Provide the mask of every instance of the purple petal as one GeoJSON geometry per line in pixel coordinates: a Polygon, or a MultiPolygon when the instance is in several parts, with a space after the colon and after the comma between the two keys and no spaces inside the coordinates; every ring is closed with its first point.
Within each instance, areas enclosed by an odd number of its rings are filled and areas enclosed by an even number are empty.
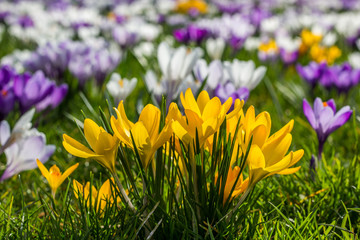
{"type": "Polygon", "coordinates": [[[330,126],[328,130],[329,134],[337,129],[343,125],[348,121],[352,114],[352,111],[349,106],[345,106],[338,111],[333,118],[330,123],[330,126]]]}
{"type": "Polygon", "coordinates": [[[334,116],[334,114],[333,110],[329,107],[324,107],[319,113],[319,119],[318,117],[319,127],[319,132],[326,133],[327,133],[330,126],[330,123],[334,116]]]}
{"type": "Polygon", "coordinates": [[[332,108],[332,109],[335,114],[336,110],[336,105],[334,100],[332,99],[331,99],[327,101],[327,105],[332,108]]]}
{"type": "Polygon", "coordinates": [[[317,129],[317,125],[315,115],[313,110],[310,105],[305,98],[303,101],[303,110],[304,114],[308,120],[310,124],[313,128],[313,129],[317,129]]]}

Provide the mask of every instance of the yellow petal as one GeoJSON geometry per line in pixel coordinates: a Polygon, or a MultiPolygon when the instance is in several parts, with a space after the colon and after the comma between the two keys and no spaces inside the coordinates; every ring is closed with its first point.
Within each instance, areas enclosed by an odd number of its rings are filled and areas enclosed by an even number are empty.
{"type": "Polygon", "coordinates": [[[63,145],[66,150],[71,154],[78,157],[85,158],[95,157],[99,156],[79,142],[65,134],[63,136],[63,145]]]}
{"type": "Polygon", "coordinates": [[[216,96],[209,101],[203,110],[201,117],[204,120],[202,121],[206,121],[207,119],[215,117],[219,115],[221,110],[221,101],[216,96]]]}
{"type": "Polygon", "coordinates": [[[189,134],[189,132],[184,128],[183,127],[178,121],[176,121],[172,123],[172,129],[176,136],[186,145],[191,144],[192,142],[193,136],[189,134]]]}
{"type": "Polygon", "coordinates": [[[266,164],[265,162],[265,158],[260,148],[256,145],[252,145],[250,149],[250,151],[247,160],[248,163],[250,168],[252,169],[259,168],[265,168],[266,164]]]}
{"type": "Polygon", "coordinates": [[[74,194],[77,199],[79,196],[80,193],[83,197],[84,193],[84,190],[82,184],[81,184],[77,181],[74,178],[73,182],[74,194]]]}
{"type": "Polygon", "coordinates": [[[298,171],[301,167],[301,166],[293,168],[288,168],[279,172],[276,173],[282,175],[287,175],[292,174],[298,171]]]}
{"type": "Polygon", "coordinates": [[[36,161],[39,169],[44,177],[46,178],[50,186],[51,186],[52,180],[51,176],[49,172],[43,164],[38,158],[36,161]]]}
{"type": "Polygon", "coordinates": [[[248,156],[247,161],[248,162],[250,171],[249,172],[250,184],[253,185],[255,184],[263,178],[269,173],[265,169],[265,159],[263,154],[260,148],[256,145],[252,145],[248,156]]]}
{"type": "Polygon", "coordinates": [[[273,174],[274,174],[288,168],[290,163],[291,163],[293,156],[293,152],[290,152],[290,153],[280,160],[275,163],[276,164],[270,165],[271,166],[265,168],[266,170],[267,171],[272,173],[273,174]]]}
{"type": "Polygon", "coordinates": [[[67,169],[61,176],[59,180],[57,181],[56,188],[58,188],[69,175],[78,167],[79,163],[76,163],[76,164],[67,169]]]}
{"type": "Polygon", "coordinates": [[[144,107],[139,117],[139,121],[143,121],[142,122],[146,129],[151,139],[151,142],[155,142],[156,139],[158,135],[160,122],[160,116],[161,114],[159,109],[153,105],[149,104],[144,107]]]}
{"type": "Polygon", "coordinates": [[[184,97],[182,92],[180,96],[180,97],[182,105],[183,105],[184,109],[189,109],[196,113],[199,116],[201,116],[201,113],[197,103],[190,88],[188,88],[185,93],[185,97],[184,97]]]}
{"type": "Polygon", "coordinates": [[[115,111],[117,111],[118,117],[118,119],[115,119],[115,117],[113,115],[110,120],[111,126],[114,132],[114,133],[121,142],[125,143],[128,147],[132,148],[132,144],[130,134],[130,130],[132,129],[127,129],[123,126],[122,121],[119,117],[118,111],[115,108],[115,111]]]}
{"type": "Polygon", "coordinates": [[[145,127],[144,126],[142,122],[137,122],[134,126],[131,132],[133,136],[136,147],[138,151],[144,168],[147,168],[148,162],[148,160],[153,156],[149,156],[151,149],[151,145],[150,138],[145,127]]]}
{"type": "Polygon", "coordinates": [[[234,110],[227,114],[226,118],[229,119],[235,117],[233,116],[237,116],[239,118],[241,114],[241,110],[242,110],[244,104],[244,100],[242,100],[236,99],[234,105],[234,110]]]}
{"type": "Polygon", "coordinates": [[[112,196],[111,187],[110,179],[109,179],[104,182],[104,183],[101,187],[98,193],[97,202],[97,210],[102,210],[105,209],[106,204],[111,201],[112,196]],[[99,208],[100,206],[100,209],[99,208]]]}
{"type": "Polygon", "coordinates": [[[90,144],[91,148],[95,150],[96,143],[98,139],[98,137],[100,133],[100,127],[92,120],[87,118],[84,122],[84,134],[87,141],[90,144]]]}
{"type": "Polygon", "coordinates": [[[303,156],[304,155],[304,151],[305,150],[302,149],[298,150],[293,153],[293,157],[291,162],[289,166],[290,167],[297,163],[303,156]]]}
{"type": "Polygon", "coordinates": [[[202,91],[199,95],[197,99],[197,104],[199,108],[201,113],[203,113],[205,107],[210,100],[209,96],[207,92],[208,91],[202,91]]]}
{"type": "Polygon", "coordinates": [[[229,97],[222,106],[223,108],[224,113],[226,114],[229,110],[232,105],[233,101],[232,97],[229,97]]]}
{"type": "Polygon", "coordinates": [[[292,139],[292,135],[289,133],[282,138],[279,138],[275,139],[269,143],[267,142],[265,143],[263,148],[262,151],[266,159],[266,166],[270,166],[275,164],[283,158],[287,152],[291,144],[292,139]]]}
{"type": "Polygon", "coordinates": [[[152,147],[153,149],[153,151],[155,151],[166,143],[170,138],[173,132],[172,129],[171,124],[172,126],[172,122],[171,122],[167,124],[166,124],[159,135],[155,142],[154,142],[152,147]]]}
{"type": "Polygon", "coordinates": [[[129,121],[125,112],[124,105],[123,106],[123,101],[120,101],[120,102],[117,109],[119,114],[118,117],[119,119],[119,115],[121,120],[123,127],[124,125],[124,128],[129,130],[130,129],[132,128],[134,124],[130,121],[129,121]]]}

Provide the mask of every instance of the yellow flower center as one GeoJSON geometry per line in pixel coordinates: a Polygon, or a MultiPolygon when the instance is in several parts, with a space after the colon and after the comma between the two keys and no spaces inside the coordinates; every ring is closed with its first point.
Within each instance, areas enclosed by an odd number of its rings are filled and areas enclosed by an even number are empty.
{"type": "Polygon", "coordinates": [[[121,87],[124,87],[124,83],[123,79],[120,79],[118,82],[121,87]]]}

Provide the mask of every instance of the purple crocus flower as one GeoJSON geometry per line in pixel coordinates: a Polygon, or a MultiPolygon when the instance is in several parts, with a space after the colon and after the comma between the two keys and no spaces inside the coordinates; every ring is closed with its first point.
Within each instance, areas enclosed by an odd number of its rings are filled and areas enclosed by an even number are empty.
{"type": "Polygon", "coordinates": [[[289,52],[282,48],[280,48],[280,51],[279,51],[281,59],[286,65],[289,65],[295,63],[298,58],[299,54],[299,52],[297,51],[289,52]]]}
{"type": "Polygon", "coordinates": [[[22,113],[26,112],[28,110],[33,106],[36,106],[37,111],[41,111],[48,107],[54,108],[60,104],[66,95],[68,88],[66,84],[57,87],[55,82],[48,79],[44,76],[43,72],[38,71],[33,75],[25,74],[16,76],[14,79],[14,92],[18,102],[19,102],[19,106],[22,113]]]}
{"type": "Polygon", "coordinates": [[[38,103],[47,97],[53,90],[55,84],[47,79],[41,71],[37,71],[33,76],[24,75],[20,75],[14,78],[14,90],[15,94],[18,99],[21,112],[23,113],[30,109],[34,105],[38,103]]]}
{"type": "Polygon", "coordinates": [[[173,34],[175,39],[179,42],[183,43],[187,43],[189,40],[189,35],[187,29],[183,28],[179,29],[174,30],[173,34]]]}
{"type": "Polygon", "coordinates": [[[18,20],[18,23],[21,27],[26,28],[33,27],[34,25],[34,23],[32,19],[27,15],[22,15],[24,16],[20,16],[18,20]]]}
{"type": "Polygon", "coordinates": [[[0,112],[0,120],[3,120],[14,107],[15,100],[15,96],[13,91],[12,80],[15,74],[15,72],[10,67],[6,66],[2,66],[0,69],[0,107],[1,105],[0,112]]]}
{"type": "Polygon", "coordinates": [[[219,84],[215,90],[215,94],[221,101],[223,103],[230,97],[232,97],[233,101],[235,101],[235,99],[240,99],[245,101],[248,99],[249,95],[249,90],[245,87],[241,87],[237,89],[236,88],[232,82],[229,81],[224,84],[219,84]]]}
{"type": "Polygon", "coordinates": [[[173,33],[173,34],[175,38],[178,42],[187,43],[190,41],[191,42],[195,42],[198,44],[199,44],[207,37],[208,33],[209,32],[205,29],[200,27],[193,24],[191,24],[186,28],[176,29],[173,33]]]}
{"type": "Polygon", "coordinates": [[[348,121],[352,114],[352,111],[348,105],[342,108],[336,113],[336,108],[335,101],[332,99],[326,102],[322,102],[321,98],[316,98],[314,102],[314,107],[312,108],[305,98],[303,101],[303,108],[304,114],[308,120],[313,129],[316,131],[318,139],[318,159],[321,159],[321,156],[323,149],[324,144],[329,135],[348,121]]]}
{"type": "Polygon", "coordinates": [[[298,74],[314,88],[316,84],[317,84],[323,73],[326,68],[326,63],[321,63],[311,62],[309,65],[305,66],[303,66],[299,64],[296,67],[298,74]]]}

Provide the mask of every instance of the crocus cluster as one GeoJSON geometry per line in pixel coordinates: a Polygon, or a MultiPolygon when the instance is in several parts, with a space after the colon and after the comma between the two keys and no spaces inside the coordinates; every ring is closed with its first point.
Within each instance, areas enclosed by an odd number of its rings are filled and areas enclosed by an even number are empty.
{"type": "Polygon", "coordinates": [[[0,113],[0,119],[4,119],[18,104],[21,113],[28,111],[31,107],[35,107],[37,111],[41,111],[47,108],[51,108],[52,109],[58,106],[63,100],[67,93],[68,89],[67,83],[58,86],[55,82],[50,80],[44,76],[43,72],[38,71],[33,74],[27,72],[20,74],[8,66],[0,66],[0,92],[1,90],[0,99],[1,106],[0,113]]]}
{"type": "Polygon", "coordinates": [[[347,93],[355,86],[360,82],[360,70],[354,68],[347,62],[343,64],[330,66],[325,63],[326,62],[321,63],[311,62],[308,66],[297,65],[297,71],[300,76],[314,88],[318,84],[329,90],[332,89],[336,89],[340,93],[347,93]]]}
{"type": "Polygon", "coordinates": [[[65,74],[67,70],[78,79],[80,86],[83,86],[88,80],[95,79],[98,84],[102,84],[106,77],[118,64],[120,60],[120,55],[118,51],[112,51],[107,47],[105,43],[93,44],[88,44],[83,42],[67,41],[57,43],[47,43],[46,45],[40,46],[37,50],[32,53],[28,59],[24,61],[24,65],[27,70],[34,72],[41,69],[45,74],[45,75],[54,79],[63,80],[65,74]]]}
{"type": "MultiPolygon", "coordinates": [[[[214,139],[214,134],[218,132],[223,122],[227,121],[226,134],[234,139],[241,154],[235,151],[231,154],[231,161],[226,189],[232,189],[236,179],[240,177],[240,181],[236,181],[235,190],[232,194],[231,199],[239,196],[245,191],[249,192],[260,180],[274,174],[290,174],[295,172],[301,167],[290,168],[300,160],[303,154],[303,150],[287,153],[292,141],[291,132],[295,122],[291,121],[270,137],[271,127],[270,115],[265,111],[256,117],[254,107],[250,106],[245,115],[242,109],[243,102],[238,99],[233,103],[233,99],[229,98],[222,104],[218,97],[210,98],[206,91],[202,91],[196,100],[189,88],[184,95],[182,92],[180,96],[185,115],[181,113],[176,103],[171,103],[162,129],[160,128],[161,112],[158,108],[151,104],[146,105],[142,111],[137,122],[128,120],[122,100],[116,110],[116,116],[111,116],[111,127],[114,134],[109,133],[90,119],[86,119],[84,123],[84,135],[91,148],[89,148],[67,135],[63,136],[63,145],[67,151],[75,156],[83,158],[92,158],[108,169],[115,179],[117,178],[116,171],[116,157],[119,145],[133,150],[139,158],[142,168],[146,171],[157,167],[154,159],[158,149],[174,141],[182,144],[189,159],[185,161],[183,153],[180,147],[175,147],[179,158],[179,163],[186,164],[187,161],[194,163],[194,154],[198,151],[215,151],[212,147],[214,139]],[[244,180],[241,172],[236,164],[238,156],[245,155],[247,149],[250,149],[246,163],[249,169],[249,177],[244,180]]],[[[121,184],[118,186],[129,207],[134,209],[121,184]]],[[[230,196],[230,191],[226,191],[228,195],[224,194],[224,203],[230,196]]],[[[186,169],[181,166],[181,171],[185,174],[196,174],[194,173],[186,173],[186,169]]],[[[217,177],[223,179],[221,175],[217,177]]]]}

